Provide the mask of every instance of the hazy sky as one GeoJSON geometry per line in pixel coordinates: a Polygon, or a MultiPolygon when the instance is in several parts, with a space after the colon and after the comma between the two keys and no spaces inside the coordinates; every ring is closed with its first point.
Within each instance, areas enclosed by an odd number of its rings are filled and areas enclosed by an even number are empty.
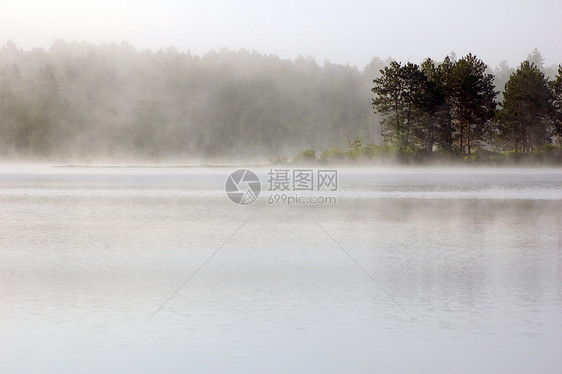
{"type": "Polygon", "coordinates": [[[210,0],[197,2],[173,0],[154,1],[136,0],[74,0],[30,1],[0,0],[0,45],[11,39],[21,48],[27,49],[38,46],[48,48],[56,38],[93,42],[127,41],[140,49],[155,49],[172,45],[183,51],[188,50],[195,54],[202,54],[210,50],[225,47],[236,50],[242,48],[292,59],[300,55],[311,55],[321,64],[326,58],[335,63],[349,63],[362,68],[373,56],[388,57],[417,62],[428,56],[440,59],[453,50],[460,56],[471,51],[493,66],[505,59],[512,65],[519,64],[535,46],[539,48],[548,65],[562,63],[562,0],[510,1],[457,0],[341,1],[270,1],[242,0],[238,1],[210,0]]]}

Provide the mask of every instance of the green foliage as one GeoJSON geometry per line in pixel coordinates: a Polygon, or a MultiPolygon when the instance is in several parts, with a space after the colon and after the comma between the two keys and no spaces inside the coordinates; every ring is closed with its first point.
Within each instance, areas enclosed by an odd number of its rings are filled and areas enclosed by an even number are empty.
{"type": "Polygon", "coordinates": [[[42,65],[33,80],[25,78],[16,64],[11,66],[0,69],[0,148],[3,155],[13,152],[21,152],[31,156],[44,156],[51,153],[59,135],[71,137],[74,133],[68,130],[72,112],[67,103],[60,95],[58,83],[51,65],[42,65]]]}
{"type": "Polygon", "coordinates": [[[268,161],[272,164],[287,164],[289,161],[287,156],[285,155],[276,154],[272,156],[271,156],[268,161]]]}
{"type": "Polygon", "coordinates": [[[314,162],[318,161],[318,158],[315,150],[311,148],[307,148],[299,153],[293,158],[293,162],[296,163],[303,163],[314,162]]]}
{"type": "Polygon", "coordinates": [[[416,64],[408,63],[402,67],[401,63],[393,61],[390,65],[381,70],[381,77],[373,80],[375,84],[371,91],[376,95],[372,101],[373,108],[384,116],[384,118],[381,123],[383,138],[388,142],[395,144],[401,149],[409,146],[411,139],[413,128],[419,124],[421,120],[421,115],[418,108],[426,78],[419,68],[416,64]]]}
{"type": "Polygon", "coordinates": [[[385,117],[381,123],[385,142],[392,144],[405,153],[412,154],[414,150],[424,149],[431,154],[435,148],[449,150],[453,149],[453,141],[458,139],[458,148],[463,152],[471,153],[471,147],[484,138],[494,115],[496,106],[493,75],[484,73],[488,66],[471,54],[470,54],[454,62],[448,57],[438,66],[430,59],[424,61],[421,67],[410,63],[403,65],[394,61],[381,72],[381,77],[374,80],[373,93],[376,95],[372,102],[373,108],[385,117]]]}
{"type": "Polygon", "coordinates": [[[369,144],[364,148],[366,154],[370,158],[375,160],[380,159],[389,159],[395,157],[397,150],[394,148],[386,144],[380,145],[373,144],[369,144]]]}
{"type": "MultiPolygon", "coordinates": [[[[237,52],[222,50],[199,57],[170,48],[155,52],[154,57],[188,91],[188,96],[141,52],[126,44],[93,45],[56,41],[48,51],[38,49],[27,53],[10,43],[0,49],[0,156],[75,156],[126,154],[147,157],[227,157],[264,156],[278,153],[290,146],[296,149],[310,148],[295,157],[295,161],[360,162],[367,160],[397,159],[414,162],[445,158],[475,160],[517,157],[510,154],[525,152],[547,158],[555,154],[539,151],[549,143],[562,144],[562,68],[542,68],[544,61],[537,50],[528,56],[530,60],[507,78],[511,69],[505,64],[495,73],[503,75],[496,82],[506,82],[501,110],[496,110],[494,79],[483,62],[471,54],[461,58],[447,57],[439,63],[428,59],[418,65],[374,58],[362,73],[353,67],[328,63],[320,66],[310,57],[290,61],[243,50],[237,52]],[[376,116],[372,120],[364,99],[374,77],[372,106],[376,116]],[[321,149],[320,145],[334,142],[343,146],[321,149]],[[380,140],[379,135],[385,139],[384,145],[366,144],[380,140]],[[313,148],[322,150],[318,156],[313,148]]],[[[269,160],[275,163],[287,163],[288,157],[277,155],[269,160]]]]}
{"type": "Polygon", "coordinates": [[[390,145],[377,145],[372,143],[364,145],[359,137],[357,137],[352,141],[348,141],[348,149],[345,150],[340,147],[326,148],[323,149],[319,158],[323,162],[349,163],[364,162],[371,160],[376,161],[387,161],[396,157],[399,151],[390,145]]]}
{"type": "Polygon", "coordinates": [[[499,163],[503,161],[505,157],[502,153],[483,148],[476,148],[470,157],[474,161],[490,163],[499,163]]]}
{"type": "MultiPolygon", "coordinates": [[[[448,163],[481,164],[485,165],[528,164],[541,163],[545,164],[562,165],[562,147],[549,144],[538,147],[529,153],[514,152],[513,150],[500,152],[482,147],[476,147],[470,155],[464,154],[457,151],[441,150],[429,152],[425,149],[411,145],[402,149],[396,148],[389,145],[381,145],[369,144],[360,148],[344,150],[339,147],[327,148],[322,150],[319,160],[324,163],[348,164],[393,163],[405,164],[448,163]]],[[[293,162],[298,163],[304,163],[307,157],[309,162],[318,160],[312,156],[312,150],[308,149],[296,155],[293,162]]]]}
{"type": "Polygon", "coordinates": [[[503,94],[504,100],[497,115],[497,135],[508,147],[516,152],[520,151],[529,152],[536,147],[545,144],[550,141],[552,133],[550,129],[553,111],[553,95],[547,79],[536,65],[525,60],[511,76],[505,87],[503,94]]]}
{"type": "Polygon", "coordinates": [[[548,162],[555,164],[562,165],[562,147],[551,144],[545,144],[536,148],[535,154],[536,156],[535,161],[548,162]]]}
{"type": "Polygon", "coordinates": [[[494,78],[492,74],[486,74],[487,65],[481,60],[469,53],[468,55],[455,62],[452,70],[451,95],[453,127],[455,131],[455,136],[458,140],[461,153],[466,152],[470,156],[472,146],[479,144],[490,130],[491,121],[494,117],[497,104],[495,100],[497,93],[494,86],[494,78]]]}
{"type": "MultiPolygon", "coordinates": [[[[450,107],[447,105],[446,84],[442,71],[431,59],[427,59],[421,64],[421,69],[426,78],[423,85],[420,99],[417,106],[422,115],[421,124],[414,129],[414,133],[417,145],[424,148],[429,152],[433,151],[435,146],[442,147],[442,141],[448,138],[440,134],[447,128],[450,118],[450,107]]],[[[446,142],[446,147],[451,145],[446,142]]]]}
{"type": "Polygon", "coordinates": [[[362,148],[362,143],[360,138],[358,137],[357,137],[352,141],[348,141],[348,145],[350,150],[352,151],[356,151],[362,148]]]}
{"type": "Polygon", "coordinates": [[[343,161],[347,159],[348,155],[346,151],[339,147],[335,147],[333,148],[324,148],[321,153],[319,159],[324,162],[331,161],[343,161]]]}
{"type": "Polygon", "coordinates": [[[292,61],[245,50],[235,51],[223,50],[210,52],[201,57],[169,48],[156,51],[152,55],[188,93],[184,92],[144,51],[138,51],[126,43],[96,46],[86,43],[69,43],[59,40],[48,50],[23,51],[11,44],[0,48],[0,155],[31,156],[74,156],[87,159],[97,155],[185,158],[191,157],[230,158],[246,159],[249,154],[258,159],[293,148],[317,147],[332,140],[344,141],[348,134],[366,135],[365,124],[370,122],[370,110],[364,99],[371,83],[355,66],[326,63],[319,65],[311,58],[298,58],[292,61]]]}
{"type": "Polygon", "coordinates": [[[534,65],[535,67],[541,71],[545,70],[544,69],[544,63],[545,59],[542,56],[537,47],[536,49],[536,46],[532,52],[528,54],[526,61],[530,64],[534,65]]]}
{"type": "Polygon", "coordinates": [[[562,65],[558,65],[558,73],[555,79],[551,84],[553,95],[553,111],[552,116],[554,128],[553,134],[556,138],[555,140],[558,145],[562,145],[562,65]]]}

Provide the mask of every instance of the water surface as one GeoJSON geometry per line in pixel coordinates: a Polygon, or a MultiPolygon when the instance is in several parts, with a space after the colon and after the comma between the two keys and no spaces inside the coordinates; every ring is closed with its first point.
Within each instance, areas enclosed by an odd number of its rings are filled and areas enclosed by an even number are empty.
{"type": "MultiPolygon", "coordinates": [[[[232,168],[61,168],[31,166],[0,168],[0,373],[108,373],[215,372],[330,373],[415,372],[438,373],[557,372],[562,365],[558,347],[562,346],[562,171],[557,169],[340,169],[336,206],[269,206],[266,192],[252,205],[236,206],[224,194],[224,183],[232,168]],[[226,244],[151,318],[152,314],[227,240],[226,244]]],[[[266,168],[259,175],[266,181],[266,168]]]]}

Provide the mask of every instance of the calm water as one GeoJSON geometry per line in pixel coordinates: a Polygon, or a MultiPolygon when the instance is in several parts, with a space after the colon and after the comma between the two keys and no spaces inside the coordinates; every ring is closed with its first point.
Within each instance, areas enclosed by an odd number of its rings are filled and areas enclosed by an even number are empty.
{"type": "Polygon", "coordinates": [[[542,373],[562,371],[562,169],[485,169],[479,170],[417,169],[340,170],[336,206],[268,206],[266,195],[250,206],[236,206],[224,194],[224,183],[231,169],[160,168],[62,168],[58,167],[0,167],[0,372],[5,373],[236,373],[372,373],[376,372],[475,373],[542,373]],[[239,231],[150,319],[151,315],[240,227],[239,231]]]}

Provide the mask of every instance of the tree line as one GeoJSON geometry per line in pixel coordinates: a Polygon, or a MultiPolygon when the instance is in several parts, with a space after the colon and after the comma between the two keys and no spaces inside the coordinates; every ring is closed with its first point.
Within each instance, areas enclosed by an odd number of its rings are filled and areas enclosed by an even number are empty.
{"type": "Polygon", "coordinates": [[[136,49],[127,43],[97,45],[59,40],[46,50],[39,47],[26,52],[10,42],[0,49],[0,158],[45,158],[84,161],[100,159],[125,160],[129,158],[178,160],[187,163],[198,160],[245,159],[249,153],[257,160],[265,160],[272,154],[288,154],[300,148],[345,142],[349,138],[359,135],[365,138],[377,137],[379,131],[370,106],[370,81],[389,60],[374,59],[362,72],[354,66],[334,64],[326,61],[321,66],[312,57],[299,57],[291,61],[249,50],[232,51],[224,49],[199,56],[170,47],[147,53],[136,49]]]}
{"type": "MultiPolygon", "coordinates": [[[[369,144],[368,153],[377,156],[389,152],[472,154],[476,148],[494,148],[507,151],[528,152],[560,134],[560,72],[552,66],[546,68],[538,50],[529,55],[529,64],[513,69],[504,62],[492,70],[473,55],[458,59],[452,54],[439,64],[427,59],[421,65],[397,63],[390,58],[374,58],[364,69],[325,61],[322,65],[309,56],[289,60],[248,50],[232,51],[224,49],[199,56],[170,47],[153,52],[139,51],[127,43],[98,45],[58,40],[47,50],[40,48],[24,51],[10,41],[0,48],[0,159],[42,158],[85,161],[103,159],[124,160],[128,158],[193,160],[200,159],[245,159],[249,153],[258,161],[277,154],[276,160],[288,160],[287,155],[306,148],[323,150],[316,156],[326,159],[345,157],[346,152],[354,157],[368,149],[358,141],[347,151],[338,148],[350,139],[362,138],[369,144]]],[[[316,153],[308,150],[305,159],[316,153]]]]}
{"type": "Polygon", "coordinates": [[[420,65],[409,63],[403,64],[393,61],[381,71],[381,76],[374,80],[372,107],[383,116],[381,123],[383,138],[402,153],[416,149],[431,153],[436,152],[470,156],[476,148],[529,153],[545,145],[559,144],[562,136],[562,66],[559,66],[555,79],[551,81],[542,70],[541,61],[533,62],[531,58],[522,62],[518,68],[512,72],[501,91],[497,91],[494,82],[495,78],[486,64],[471,53],[457,60],[448,56],[439,64],[428,58],[420,65]],[[496,99],[501,92],[501,103],[496,99]]]}

